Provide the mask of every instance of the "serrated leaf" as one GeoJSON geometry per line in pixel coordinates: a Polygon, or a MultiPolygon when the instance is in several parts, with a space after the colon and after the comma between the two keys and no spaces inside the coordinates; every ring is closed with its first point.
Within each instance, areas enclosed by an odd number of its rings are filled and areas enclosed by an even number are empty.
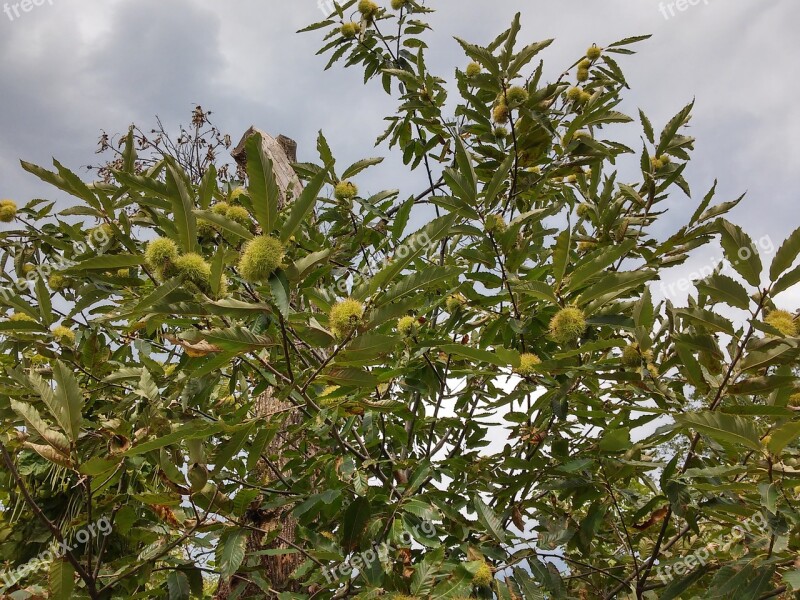
{"type": "Polygon", "coordinates": [[[655,143],[653,126],[651,122],[644,112],[640,108],[639,113],[641,122],[646,136],[648,140],[651,144],[655,143]]]}
{"type": "Polygon", "coordinates": [[[411,581],[411,593],[416,596],[424,596],[430,593],[433,588],[439,569],[444,557],[444,549],[441,547],[426,554],[422,561],[415,567],[414,574],[411,581]]]}
{"type": "Polygon", "coordinates": [[[774,296],[790,288],[800,282],[800,265],[787,273],[780,277],[780,278],[772,287],[772,295],[774,296]]]}
{"type": "Polygon", "coordinates": [[[166,179],[168,198],[171,205],[170,219],[174,224],[177,231],[181,248],[186,252],[194,252],[197,244],[196,219],[194,215],[195,202],[184,172],[172,161],[167,162],[166,179]]]}
{"type": "Polygon", "coordinates": [[[58,385],[55,390],[53,406],[49,407],[55,419],[73,442],[77,440],[80,434],[80,429],[82,421],[83,395],[77,380],[71,370],[61,361],[56,360],[53,370],[54,378],[58,385]]]}
{"type": "Polygon", "coordinates": [[[737,281],[725,275],[719,273],[715,273],[697,283],[696,286],[699,291],[709,296],[710,299],[716,303],[724,303],[737,308],[747,310],[750,304],[750,299],[744,287],[737,281]]]}
{"type": "Polygon", "coordinates": [[[89,270],[114,270],[133,267],[144,264],[144,257],[135,255],[103,255],[92,257],[77,263],[60,272],[64,274],[74,274],[89,270]]]}
{"type": "Polygon", "coordinates": [[[29,404],[18,401],[12,398],[10,401],[10,406],[25,422],[32,429],[55,450],[66,458],[68,457],[70,449],[70,444],[68,439],[60,432],[53,429],[42,419],[41,415],[36,408],[29,404]]]}
{"type": "Polygon", "coordinates": [[[692,109],[694,105],[694,100],[692,102],[679,111],[668,123],[661,135],[656,154],[661,155],[668,149],[670,144],[681,127],[687,123],[692,109]]]}
{"type": "Polygon", "coordinates": [[[557,289],[560,286],[564,277],[569,260],[571,240],[571,229],[565,228],[557,237],[552,253],[553,275],[557,289]]]}
{"type": "Polygon", "coordinates": [[[219,228],[223,235],[234,236],[234,241],[240,239],[249,240],[254,237],[252,233],[240,224],[224,216],[208,210],[194,210],[195,216],[211,223],[219,228]]]}
{"type": "Polygon", "coordinates": [[[683,317],[690,322],[700,326],[707,330],[714,331],[718,331],[732,335],[735,333],[733,324],[727,319],[716,313],[696,307],[675,310],[673,314],[683,317]]]}
{"type": "Polygon", "coordinates": [[[357,549],[362,535],[371,516],[371,507],[368,499],[364,497],[358,497],[350,504],[345,512],[342,525],[342,546],[347,551],[352,551],[357,549]]]}
{"type": "Polygon", "coordinates": [[[791,267],[800,252],[800,228],[798,228],[787,238],[777,251],[770,266],[770,277],[771,281],[776,281],[780,275],[791,267]]]}
{"type": "Polygon", "coordinates": [[[761,451],[761,445],[758,431],[752,421],[748,421],[741,417],[706,411],[706,412],[681,415],[675,417],[677,422],[717,441],[744,446],[752,450],[761,451]]]}
{"type": "Polygon", "coordinates": [[[246,140],[245,146],[247,158],[248,192],[253,204],[253,210],[257,221],[265,234],[271,233],[276,228],[280,198],[280,192],[275,177],[272,162],[264,148],[263,139],[260,133],[255,133],[246,140]]]}
{"type": "Polygon", "coordinates": [[[182,287],[184,282],[182,276],[178,276],[157,285],[153,291],[142,299],[131,311],[120,315],[120,318],[140,314],[147,311],[150,307],[159,303],[176,290],[182,287]]]}
{"type": "Polygon", "coordinates": [[[726,258],[734,269],[751,285],[759,287],[762,268],[762,263],[756,247],[749,236],[739,227],[723,219],[719,219],[718,225],[721,236],[721,244],[724,250],[726,258]]]}
{"type": "Polygon", "coordinates": [[[70,562],[62,558],[54,558],[50,564],[48,579],[48,588],[50,592],[50,598],[53,600],[71,600],[75,582],[74,577],[75,572],[74,567],[70,562]]]}
{"type": "Polygon", "coordinates": [[[243,561],[246,549],[246,544],[249,533],[247,529],[227,529],[221,536],[216,552],[216,565],[222,579],[227,580],[237,572],[243,561]]]}
{"type": "Polygon", "coordinates": [[[178,444],[186,440],[202,439],[216,434],[226,429],[225,425],[220,422],[211,423],[197,422],[192,421],[172,432],[158,438],[154,439],[135,445],[125,452],[125,456],[134,456],[162,448],[169,445],[178,444]]]}
{"type": "Polygon", "coordinates": [[[327,171],[321,170],[308,182],[300,195],[293,203],[289,216],[283,226],[280,233],[280,238],[282,242],[287,242],[292,236],[314,206],[321,189],[325,182],[327,175],[327,171]]]}
{"type": "Polygon", "coordinates": [[[374,305],[377,307],[393,302],[397,301],[407,296],[413,295],[434,287],[447,280],[452,279],[461,273],[462,269],[452,266],[438,267],[440,266],[434,266],[418,272],[408,275],[391,287],[387,291],[374,305]]]}
{"type": "Polygon", "coordinates": [[[382,163],[384,159],[383,157],[376,157],[361,160],[354,163],[345,169],[341,176],[341,180],[346,180],[356,175],[369,167],[382,163]]]}
{"type": "Polygon", "coordinates": [[[479,520],[499,543],[504,544],[506,541],[506,533],[500,520],[490,507],[484,503],[480,497],[476,493],[472,498],[474,507],[476,511],[479,520]]]}
{"type": "Polygon", "coordinates": [[[335,364],[369,364],[376,361],[380,356],[390,352],[394,349],[397,344],[397,337],[374,333],[368,333],[357,337],[348,344],[347,348],[336,357],[335,364]]]}
{"type": "Polygon", "coordinates": [[[435,219],[421,229],[407,237],[397,249],[392,259],[388,264],[375,274],[371,281],[366,285],[353,292],[353,297],[363,297],[389,285],[404,270],[407,265],[418,258],[428,250],[430,244],[438,240],[449,232],[457,217],[455,214],[449,214],[435,219]]]}
{"type": "Polygon", "coordinates": [[[183,571],[177,570],[172,570],[167,576],[167,584],[169,596],[169,600],[189,600],[191,593],[189,581],[187,576],[183,571]]]}
{"type": "Polygon", "coordinates": [[[770,433],[770,439],[768,444],[768,448],[774,455],[780,455],[784,448],[792,442],[800,438],[800,421],[794,421],[783,425],[770,433]]]}
{"type": "Polygon", "coordinates": [[[510,364],[497,354],[493,352],[472,347],[460,344],[444,344],[439,346],[440,350],[446,353],[466,358],[479,363],[486,363],[504,367],[510,364]]]}

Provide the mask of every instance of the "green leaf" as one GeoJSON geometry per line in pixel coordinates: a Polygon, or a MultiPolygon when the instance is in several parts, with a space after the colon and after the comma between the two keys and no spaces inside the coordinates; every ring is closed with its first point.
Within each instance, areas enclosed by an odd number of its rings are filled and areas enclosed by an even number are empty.
{"type": "Polygon", "coordinates": [[[90,270],[114,270],[133,267],[144,264],[144,256],[128,255],[120,254],[122,255],[102,255],[89,258],[69,267],[60,272],[66,274],[75,274],[90,270]]]}
{"type": "Polygon", "coordinates": [[[422,561],[415,568],[411,583],[410,592],[415,596],[424,596],[430,593],[433,588],[439,569],[444,557],[444,548],[441,547],[433,551],[426,553],[422,561]]]}
{"type": "Polygon", "coordinates": [[[681,127],[688,122],[694,104],[693,100],[671,119],[663,131],[660,138],[656,154],[661,155],[668,149],[675,136],[681,127]]]}
{"type": "MultiPolygon", "coordinates": [[[[532,557],[527,560],[529,568],[534,577],[544,585],[546,589],[552,593],[554,598],[563,598],[563,581],[553,565],[546,565],[536,557],[532,557]]],[[[519,581],[523,581],[529,576],[520,569],[514,569],[515,578],[519,581]]]]}
{"type": "Polygon", "coordinates": [[[457,277],[462,271],[459,267],[449,266],[434,266],[412,274],[404,278],[387,290],[385,294],[375,303],[375,308],[421,292],[437,286],[443,282],[457,277]]]}
{"type": "Polygon", "coordinates": [[[713,312],[699,308],[694,307],[683,309],[675,310],[674,314],[682,317],[691,323],[710,331],[717,331],[733,335],[735,331],[733,324],[727,319],[713,312]]]}
{"type": "Polygon", "coordinates": [[[548,39],[543,41],[530,44],[524,47],[515,57],[508,68],[508,72],[515,75],[541,51],[551,45],[554,40],[552,39],[548,39]]]}
{"type": "Polygon", "coordinates": [[[138,303],[131,311],[119,316],[121,317],[134,315],[146,312],[148,308],[159,303],[176,290],[182,287],[184,282],[182,276],[178,276],[157,285],[155,289],[138,303]]]}
{"type": "Polygon", "coordinates": [[[54,162],[60,172],[57,174],[36,165],[24,161],[20,161],[22,168],[26,171],[38,177],[42,180],[66,192],[71,195],[76,196],[86,201],[89,205],[98,210],[101,208],[96,196],[92,193],[80,179],[55,161],[54,162]]]}
{"type": "Polygon", "coordinates": [[[75,582],[75,571],[73,565],[67,560],[63,558],[54,558],[50,564],[48,580],[49,597],[53,600],[71,600],[75,582]]]}
{"type": "Polygon", "coordinates": [[[590,260],[581,263],[570,275],[569,289],[573,290],[580,289],[581,284],[595,276],[602,274],[603,270],[614,263],[636,246],[636,240],[630,239],[625,241],[617,246],[604,248],[600,251],[599,256],[590,255],[590,260]]]}
{"type": "Polygon", "coordinates": [[[799,265],[781,277],[772,287],[772,295],[774,296],[790,288],[800,282],[800,265],[799,265]]]}
{"type": "Polygon", "coordinates": [[[440,350],[446,353],[467,358],[472,361],[506,367],[510,364],[497,354],[493,352],[472,347],[460,344],[445,344],[439,346],[440,350]]]}
{"type": "Polygon", "coordinates": [[[776,253],[770,267],[770,277],[771,281],[776,281],[779,276],[791,267],[800,252],[800,228],[798,228],[786,239],[776,253]]]}
{"type": "Polygon", "coordinates": [[[245,145],[247,158],[248,192],[253,204],[253,210],[257,221],[265,234],[271,233],[276,228],[280,197],[280,191],[276,181],[272,162],[264,148],[263,139],[260,133],[255,133],[248,138],[245,145]]]}
{"type": "Polygon", "coordinates": [[[341,177],[342,180],[346,180],[358,174],[367,168],[382,163],[385,158],[379,157],[374,158],[364,159],[356,162],[346,168],[341,177]]]}
{"type": "Polygon", "coordinates": [[[68,439],[60,432],[53,429],[44,421],[36,408],[29,404],[18,401],[12,398],[10,401],[10,406],[26,423],[33,430],[55,450],[66,457],[70,454],[70,444],[68,439]]]}
{"type": "Polygon", "coordinates": [[[171,206],[170,220],[175,224],[180,245],[184,252],[194,252],[197,244],[196,220],[194,215],[195,203],[185,175],[178,166],[169,161],[167,165],[166,180],[168,196],[171,206]]]}
{"type": "Polygon", "coordinates": [[[371,516],[371,508],[369,500],[364,497],[358,497],[349,505],[344,515],[343,521],[342,538],[342,545],[348,552],[358,549],[360,540],[363,533],[371,516]]]}
{"type": "Polygon", "coordinates": [[[675,417],[676,421],[683,426],[690,427],[697,432],[712,438],[718,442],[741,445],[758,452],[762,449],[760,441],[759,433],[752,421],[736,416],[707,411],[705,412],[681,415],[675,417]]]}
{"type": "Polygon", "coordinates": [[[72,371],[61,361],[57,359],[53,371],[54,378],[57,384],[54,395],[54,403],[49,408],[55,419],[73,442],[79,438],[82,421],[83,395],[79,385],[72,371]]]}
{"type": "Polygon", "coordinates": [[[628,450],[631,446],[630,433],[630,429],[626,427],[619,427],[613,429],[607,430],[605,434],[600,440],[598,446],[601,451],[606,452],[614,453],[628,450]]]}
{"type": "Polygon", "coordinates": [[[219,475],[227,464],[245,445],[256,426],[257,422],[253,421],[235,433],[225,442],[219,446],[214,456],[214,466],[215,474],[219,475]]]}
{"type": "Polygon", "coordinates": [[[553,266],[553,277],[555,278],[556,288],[560,287],[562,281],[566,272],[567,267],[569,260],[571,240],[571,230],[566,228],[556,237],[556,242],[553,248],[552,256],[553,266]]]}
{"type": "Polygon", "coordinates": [[[794,421],[783,425],[770,433],[771,438],[768,444],[768,448],[774,455],[780,455],[785,447],[800,437],[800,421],[794,421]]]}
{"type": "Polygon", "coordinates": [[[473,587],[471,582],[472,578],[472,574],[466,569],[464,564],[461,564],[450,577],[438,583],[428,598],[430,600],[454,600],[459,597],[464,597],[470,590],[473,587]]]}
{"type": "MultiPolygon", "coordinates": [[[[641,270],[640,271],[618,272],[611,272],[606,274],[595,284],[590,287],[580,295],[578,305],[585,306],[594,301],[601,306],[615,299],[629,295],[632,290],[636,289],[657,276],[657,271],[641,270]]],[[[589,313],[594,312],[593,308],[588,310],[589,313]]]]}
{"type": "Polygon", "coordinates": [[[511,279],[510,284],[515,292],[521,293],[527,295],[546,301],[555,306],[559,305],[552,286],[543,281],[532,281],[511,279]]]}
{"type": "Polygon", "coordinates": [[[750,304],[750,299],[745,289],[740,283],[725,275],[716,273],[696,283],[696,286],[699,291],[709,296],[710,299],[716,303],[724,303],[737,308],[747,310],[750,304]]]}
{"type": "Polygon", "coordinates": [[[645,134],[648,140],[651,144],[655,143],[653,126],[652,126],[651,122],[644,112],[640,109],[639,111],[640,119],[642,123],[645,134]]]}
{"type": "Polygon", "coordinates": [[[508,180],[511,167],[514,163],[514,155],[510,154],[497,169],[492,177],[491,181],[484,189],[485,200],[486,206],[491,208],[494,204],[495,200],[506,181],[508,180]]]}
{"type": "Polygon", "coordinates": [[[114,178],[122,185],[128,188],[132,191],[136,191],[149,196],[153,196],[165,200],[169,199],[169,192],[166,184],[152,177],[127,173],[120,171],[113,171],[114,178]]]}
{"type": "Polygon", "coordinates": [[[272,293],[272,297],[279,311],[284,318],[288,317],[290,311],[289,290],[289,284],[285,273],[279,271],[271,275],[268,282],[272,293]]]}
{"type": "Polygon", "coordinates": [[[401,238],[409,219],[412,208],[414,207],[415,201],[414,197],[411,197],[402,204],[398,209],[391,227],[392,239],[397,240],[401,238]]]}
{"type": "MultiPolygon", "coordinates": [[[[522,569],[514,569],[514,579],[518,584],[523,592],[525,600],[545,600],[546,597],[544,592],[527,572],[522,569]]],[[[540,571],[543,571],[547,573],[547,580],[550,581],[550,575],[545,566],[540,561],[536,560],[536,564],[541,565],[540,571]]]]}
{"type": "MultiPolygon", "coordinates": [[[[708,565],[702,565],[697,569],[692,571],[687,575],[679,579],[672,581],[659,596],[659,600],[674,600],[680,598],[682,594],[705,575],[708,571],[708,565]]],[[[661,567],[660,565],[655,572],[656,577],[659,573],[661,567]]]]}
{"type": "Polygon", "coordinates": [[[269,346],[273,344],[268,338],[254,334],[248,329],[242,326],[234,326],[225,329],[219,328],[206,332],[202,333],[203,338],[209,342],[225,350],[243,352],[254,349],[269,346]]]}
{"type": "Polygon", "coordinates": [[[721,237],[721,243],[727,259],[731,265],[750,285],[759,286],[762,269],[762,264],[757,248],[748,235],[739,227],[723,219],[719,219],[717,223],[721,237]]]}
{"type": "Polygon", "coordinates": [[[312,270],[326,261],[332,252],[331,247],[326,249],[309,254],[302,258],[297,260],[293,265],[288,268],[286,272],[291,281],[298,281],[304,279],[312,270]]]}
{"type": "Polygon", "coordinates": [[[84,475],[95,476],[107,473],[118,467],[122,459],[118,457],[111,459],[105,458],[97,456],[80,465],[79,472],[84,475]]]}
{"type": "Polygon", "coordinates": [[[389,285],[411,262],[419,257],[428,250],[431,244],[447,234],[457,218],[457,214],[449,214],[435,219],[423,228],[407,237],[395,252],[392,260],[376,274],[368,284],[353,292],[353,297],[361,298],[389,285]]]}
{"type": "Polygon", "coordinates": [[[158,438],[147,441],[136,445],[126,451],[125,456],[134,456],[143,454],[169,445],[178,444],[187,440],[203,439],[224,431],[226,427],[223,423],[219,422],[211,423],[192,421],[172,432],[158,438]]]}
{"type": "Polygon", "coordinates": [[[254,237],[252,233],[240,224],[231,220],[224,216],[208,210],[193,210],[195,216],[205,220],[217,226],[221,231],[223,235],[233,236],[233,241],[240,239],[249,240],[254,237]]]}
{"type": "MultiPolygon", "coordinates": [[[[748,395],[759,394],[764,394],[773,390],[781,388],[791,389],[797,378],[790,375],[772,375],[768,376],[761,376],[740,380],[728,387],[729,394],[744,394],[748,395]]],[[[751,409],[757,407],[747,407],[751,409]]],[[[737,407],[729,407],[732,409],[737,407]]],[[[725,409],[724,412],[729,412],[725,409]]]]}
{"type": "Polygon", "coordinates": [[[247,541],[249,533],[247,529],[242,528],[240,529],[226,529],[220,537],[215,556],[217,568],[223,580],[227,580],[237,572],[243,561],[245,554],[247,541]]]}
{"type": "Polygon", "coordinates": [[[177,570],[172,570],[167,576],[167,584],[169,596],[169,600],[189,600],[191,592],[188,576],[183,571],[177,570]]]}
{"type": "Polygon", "coordinates": [[[53,316],[51,300],[49,292],[43,278],[39,277],[35,281],[36,296],[39,303],[39,310],[41,317],[43,323],[49,326],[53,323],[53,316]]]}
{"type": "Polygon", "coordinates": [[[333,384],[343,387],[364,387],[368,388],[377,385],[378,380],[376,376],[370,372],[362,369],[352,368],[331,368],[323,373],[322,377],[333,384]]]}
{"type": "Polygon", "coordinates": [[[212,163],[202,177],[199,188],[199,205],[200,209],[205,210],[209,208],[215,192],[217,191],[217,171],[215,166],[212,163]]]}
{"type": "Polygon", "coordinates": [[[382,356],[394,350],[397,343],[397,337],[374,333],[368,333],[357,337],[348,345],[346,350],[340,353],[335,360],[335,364],[372,364],[382,356]]]}
{"type": "Polygon", "coordinates": [[[761,504],[769,513],[776,514],[777,507],[778,491],[777,486],[773,483],[762,482],[758,486],[761,496],[761,504]]]}
{"type": "Polygon", "coordinates": [[[494,538],[501,544],[506,544],[506,533],[500,520],[490,507],[483,502],[479,495],[475,494],[472,498],[474,507],[476,511],[479,522],[484,525],[494,538]]]}
{"type": "Polygon", "coordinates": [[[282,242],[287,242],[292,236],[312,209],[325,182],[327,175],[327,171],[321,170],[307,184],[300,195],[293,204],[288,218],[281,229],[280,238],[282,242]]]}
{"type": "Polygon", "coordinates": [[[795,569],[787,572],[783,575],[783,579],[792,591],[796,591],[800,590],[800,569],[795,569]]]}

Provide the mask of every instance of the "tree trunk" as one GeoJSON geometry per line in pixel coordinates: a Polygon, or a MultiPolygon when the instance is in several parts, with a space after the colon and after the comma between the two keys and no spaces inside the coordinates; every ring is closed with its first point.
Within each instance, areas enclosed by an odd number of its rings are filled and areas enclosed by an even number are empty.
{"type": "MultiPolygon", "coordinates": [[[[265,152],[272,162],[276,180],[281,194],[279,209],[292,202],[302,192],[302,184],[291,166],[296,160],[296,142],[281,135],[276,138],[251,126],[231,154],[243,171],[246,166],[245,142],[255,133],[261,133],[265,152]]],[[[284,469],[283,449],[286,443],[286,433],[290,427],[300,421],[300,415],[295,411],[285,412],[291,405],[273,397],[273,388],[268,388],[256,399],[255,408],[256,415],[263,417],[277,414],[283,421],[282,427],[272,441],[265,449],[264,455],[271,457],[271,461],[259,460],[258,477],[266,488],[280,477],[275,472],[284,469]]],[[[258,509],[262,500],[260,496],[251,505],[252,510],[247,512],[248,524],[261,530],[252,532],[247,543],[247,553],[276,548],[290,548],[295,539],[296,522],[291,516],[288,510],[266,514],[258,509]],[[266,545],[262,544],[263,538],[277,529],[281,538],[266,545]]],[[[301,554],[281,554],[274,556],[262,556],[260,575],[269,582],[273,591],[297,591],[297,583],[290,580],[290,575],[302,560],[301,554]]],[[[247,572],[243,571],[240,578],[236,574],[228,581],[220,580],[215,599],[222,600],[235,596],[242,599],[264,597],[265,593],[259,586],[249,581],[247,572]]]]}

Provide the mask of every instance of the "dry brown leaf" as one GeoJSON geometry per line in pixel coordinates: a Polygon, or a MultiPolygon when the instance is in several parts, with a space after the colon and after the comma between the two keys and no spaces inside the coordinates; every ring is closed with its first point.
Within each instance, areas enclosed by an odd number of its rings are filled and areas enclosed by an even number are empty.
{"type": "Polygon", "coordinates": [[[206,356],[212,353],[221,352],[221,348],[204,340],[195,343],[191,343],[172,336],[165,336],[165,339],[172,343],[180,346],[185,350],[187,355],[193,358],[206,356]]]}

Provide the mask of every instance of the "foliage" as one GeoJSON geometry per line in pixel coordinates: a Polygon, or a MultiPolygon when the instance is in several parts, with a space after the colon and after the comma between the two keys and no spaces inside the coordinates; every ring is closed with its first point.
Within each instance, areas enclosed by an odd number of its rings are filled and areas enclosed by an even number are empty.
{"type": "Polygon", "coordinates": [[[357,14],[353,0],[310,29],[324,29],[331,61],[359,67],[401,101],[381,139],[429,177],[429,189],[404,199],[394,189],[359,195],[358,174],[381,161],[368,158],[341,169],[322,133],[318,141],[319,163],[295,165],[306,190],[281,210],[269,164],[250,158],[245,189],[220,189],[213,166],[198,181],[169,153],[146,170],[138,169],[134,132],[128,134],[112,179],[87,184],[56,161],[53,172],[24,162],[23,168],[72,196],[74,205],[58,213],[42,199],[19,206],[14,227],[3,229],[4,307],[12,316],[1,323],[3,446],[1,552],[8,570],[37,556],[61,535],[73,549],[23,578],[18,587],[53,597],[208,597],[211,579],[237,574],[273,598],[457,598],[757,598],[800,587],[798,489],[798,338],[768,320],[776,295],[800,282],[800,230],[783,243],[766,271],[748,235],[724,217],[740,200],[712,205],[713,188],[672,235],[657,240],[653,227],[673,204],[685,213],[690,189],[684,177],[694,140],[685,133],[692,106],[681,109],[659,134],[642,112],[643,146],[638,153],[612,138],[615,128],[633,122],[617,108],[628,85],[618,62],[643,38],[624,39],[581,57],[553,83],[536,57],[551,41],[519,46],[520,18],[486,47],[461,41],[470,73],[456,71],[452,104],[445,81],[426,70],[425,8],[413,0],[395,3],[395,13],[363,3],[359,27],[342,27],[357,14]],[[719,239],[736,278],[717,271],[695,284],[686,308],[653,300],[649,288],[696,249],[719,239]],[[255,513],[268,517],[284,510],[299,521],[291,547],[258,551],[247,544],[255,513]],[[294,586],[277,594],[258,570],[261,552],[301,553],[294,586]],[[268,255],[247,278],[239,270],[242,251],[261,239],[268,255]],[[81,542],[78,533],[103,515],[112,522],[112,533],[81,542]],[[291,409],[264,415],[256,400],[268,388],[291,409]],[[434,206],[437,216],[421,228],[413,226],[421,204],[434,206]],[[637,175],[624,183],[615,169],[632,154],[637,175]],[[247,208],[250,223],[230,220],[225,202],[247,208]],[[59,265],[57,287],[40,274],[46,265],[59,265]]]}

